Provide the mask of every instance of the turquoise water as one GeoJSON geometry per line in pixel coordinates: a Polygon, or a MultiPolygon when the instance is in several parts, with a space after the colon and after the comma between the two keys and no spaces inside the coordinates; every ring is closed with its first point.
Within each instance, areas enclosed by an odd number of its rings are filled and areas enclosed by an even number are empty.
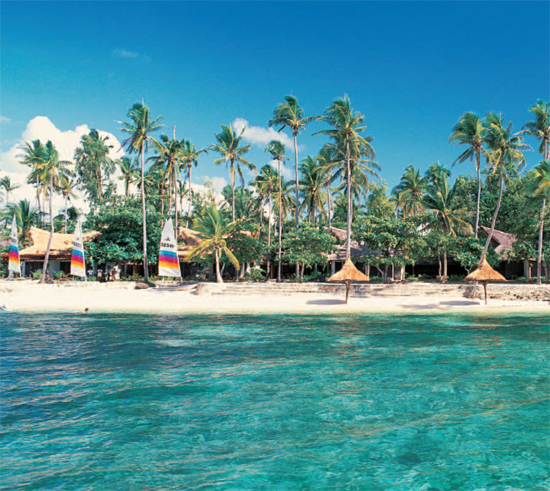
{"type": "Polygon", "coordinates": [[[262,316],[193,316],[78,314],[25,315],[1,313],[2,378],[1,489],[96,490],[468,490],[546,490],[550,488],[549,316],[406,315],[262,316]]]}

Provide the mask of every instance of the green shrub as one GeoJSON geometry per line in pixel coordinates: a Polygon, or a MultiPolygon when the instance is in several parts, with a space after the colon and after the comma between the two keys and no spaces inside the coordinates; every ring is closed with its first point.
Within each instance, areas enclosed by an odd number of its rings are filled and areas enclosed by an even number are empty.
{"type": "Polygon", "coordinates": [[[67,278],[67,275],[62,271],[56,271],[54,274],[54,279],[57,280],[63,280],[67,278]]]}
{"type": "Polygon", "coordinates": [[[520,277],[518,277],[516,281],[519,282],[523,283],[527,282],[527,281],[526,277],[522,276],[520,277]]]}
{"type": "Polygon", "coordinates": [[[309,275],[305,275],[304,277],[304,281],[307,282],[317,282],[321,281],[321,279],[326,277],[326,274],[321,271],[317,270],[318,271],[314,271],[309,275]]]}
{"type": "Polygon", "coordinates": [[[31,274],[31,278],[36,280],[40,279],[40,278],[42,274],[42,269],[40,269],[33,271],[31,274]]]}
{"type": "Polygon", "coordinates": [[[383,278],[380,276],[374,276],[370,277],[370,282],[373,283],[381,283],[383,282],[383,278]]]}
{"type": "Polygon", "coordinates": [[[254,268],[248,273],[243,277],[241,281],[257,282],[261,281],[265,281],[265,273],[262,269],[256,268],[254,268]]]}
{"type": "Polygon", "coordinates": [[[421,281],[430,281],[434,279],[432,276],[426,274],[422,274],[418,276],[418,279],[421,281]]]}
{"type": "Polygon", "coordinates": [[[414,276],[410,276],[406,278],[406,281],[409,282],[418,282],[419,280],[419,278],[414,276]]]}
{"type": "Polygon", "coordinates": [[[463,275],[450,275],[449,280],[449,281],[454,282],[460,282],[464,281],[465,276],[463,275]]]}

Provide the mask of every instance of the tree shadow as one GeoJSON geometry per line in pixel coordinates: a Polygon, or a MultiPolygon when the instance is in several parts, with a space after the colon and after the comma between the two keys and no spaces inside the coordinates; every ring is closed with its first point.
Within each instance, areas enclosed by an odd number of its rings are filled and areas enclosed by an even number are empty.
{"type": "Polygon", "coordinates": [[[312,305],[342,305],[346,303],[345,300],[331,299],[323,299],[321,300],[310,300],[306,302],[307,304],[312,305]]]}

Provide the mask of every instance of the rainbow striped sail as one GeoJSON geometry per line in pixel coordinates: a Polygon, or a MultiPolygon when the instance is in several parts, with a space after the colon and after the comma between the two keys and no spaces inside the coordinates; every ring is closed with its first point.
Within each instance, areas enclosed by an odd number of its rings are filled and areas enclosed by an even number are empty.
{"type": "Polygon", "coordinates": [[[167,220],[162,232],[161,239],[159,257],[159,276],[181,277],[181,272],[177,252],[177,244],[175,235],[173,225],[171,220],[167,220]]]}
{"type": "Polygon", "coordinates": [[[73,246],[71,260],[70,275],[86,278],[84,255],[83,241],[82,232],[82,223],[80,217],[77,222],[74,234],[73,246]]]}
{"type": "Polygon", "coordinates": [[[11,233],[10,237],[9,260],[8,270],[10,274],[15,273],[21,274],[20,262],[18,242],[18,231],[16,219],[15,214],[13,217],[11,233]]]}

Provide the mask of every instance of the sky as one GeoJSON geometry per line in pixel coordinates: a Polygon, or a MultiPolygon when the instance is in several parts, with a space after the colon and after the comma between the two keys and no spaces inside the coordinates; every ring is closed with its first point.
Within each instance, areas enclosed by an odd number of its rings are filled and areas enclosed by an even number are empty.
{"type": "MultiPolygon", "coordinates": [[[[528,110],[539,99],[549,100],[550,80],[549,1],[307,2],[21,2],[1,1],[0,170],[22,183],[27,169],[16,162],[21,144],[34,138],[51,139],[62,149],[62,157],[70,159],[81,136],[93,128],[100,130],[113,142],[113,156],[123,155],[121,124],[133,103],[145,101],[154,117],[163,116],[164,133],[191,140],[199,149],[213,143],[222,123],[245,129],[245,140],[253,146],[248,157],[259,169],[270,161],[264,146],[275,137],[287,144],[287,155],[293,155],[290,137],[267,127],[275,107],[287,93],[297,97],[306,115],[321,115],[334,99],[348,94],[355,109],[363,114],[384,180],[391,190],[409,164],[424,170],[437,160],[450,167],[461,149],[447,142],[453,125],[466,110],[483,115],[490,111],[501,112],[517,131],[532,117],[528,110]]],[[[229,180],[226,167],[212,164],[216,156],[212,151],[201,158],[192,181],[203,185],[205,177],[212,179],[218,190],[229,180]]],[[[300,157],[316,154],[326,139],[311,135],[327,126],[316,121],[298,137],[300,157]]],[[[535,150],[526,154],[528,169],[540,160],[535,139],[526,140],[535,150]]],[[[463,163],[454,173],[473,173],[473,165],[463,163]]],[[[286,176],[293,175],[292,161],[286,176]]]]}

